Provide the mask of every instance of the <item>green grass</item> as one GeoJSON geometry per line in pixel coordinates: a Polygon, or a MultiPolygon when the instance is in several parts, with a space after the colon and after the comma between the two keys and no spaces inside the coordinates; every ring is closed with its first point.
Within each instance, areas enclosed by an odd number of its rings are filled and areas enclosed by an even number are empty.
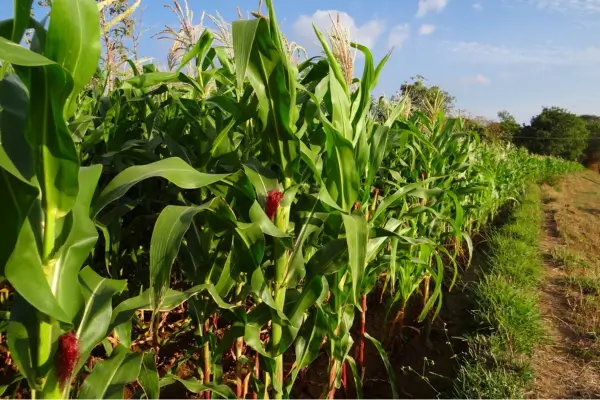
{"type": "Polygon", "coordinates": [[[540,189],[535,185],[530,185],[520,204],[515,210],[510,222],[490,235],[490,254],[488,262],[484,267],[481,278],[474,288],[473,293],[476,304],[474,315],[481,328],[479,332],[467,337],[468,350],[462,358],[454,388],[453,398],[511,398],[522,397],[533,377],[530,365],[530,357],[535,346],[543,340],[544,334],[539,311],[537,285],[541,276],[541,260],[539,248],[542,220],[540,189]]]}

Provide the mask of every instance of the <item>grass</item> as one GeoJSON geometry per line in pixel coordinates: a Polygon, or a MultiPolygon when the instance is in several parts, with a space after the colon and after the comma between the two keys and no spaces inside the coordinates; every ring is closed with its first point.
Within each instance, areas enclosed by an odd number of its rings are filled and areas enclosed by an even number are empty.
{"type": "Polygon", "coordinates": [[[478,283],[473,288],[476,308],[473,312],[481,328],[478,332],[466,338],[468,350],[462,358],[454,388],[453,398],[513,398],[522,397],[532,377],[530,357],[535,346],[543,340],[544,334],[539,311],[537,288],[542,272],[542,263],[539,251],[539,242],[543,222],[540,189],[537,185],[530,185],[520,204],[515,210],[511,221],[497,231],[491,234],[489,260],[478,283]]]}

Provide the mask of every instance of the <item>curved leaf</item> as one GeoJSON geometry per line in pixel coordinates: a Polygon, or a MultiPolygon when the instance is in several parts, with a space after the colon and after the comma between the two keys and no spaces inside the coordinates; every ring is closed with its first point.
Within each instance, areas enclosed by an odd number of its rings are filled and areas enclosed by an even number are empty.
{"type": "Polygon", "coordinates": [[[220,181],[229,176],[231,174],[207,174],[198,171],[181,159],[176,157],[172,157],[149,164],[131,167],[126,169],[117,175],[104,189],[94,204],[92,215],[94,217],[107,205],[113,201],[121,197],[133,186],[143,180],[153,177],[161,177],[168,180],[177,186],[184,189],[197,189],[220,181]]]}
{"type": "Polygon", "coordinates": [[[79,273],[81,289],[85,301],[85,305],[78,322],[76,332],[79,342],[81,357],[78,366],[82,366],[86,361],[93,348],[105,337],[108,331],[112,316],[112,300],[115,295],[120,293],[126,288],[127,282],[124,280],[114,280],[101,277],[88,266],[79,273]]]}
{"type": "Polygon", "coordinates": [[[125,385],[135,381],[139,376],[143,353],[132,353],[128,349],[121,345],[117,345],[113,351],[110,358],[97,362],[91,374],[87,377],[82,386],[79,398],[88,399],[123,399],[125,385]]]}
{"type": "Polygon", "coordinates": [[[386,371],[387,371],[388,377],[392,392],[392,397],[395,399],[400,399],[397,389],[396,379],[395,372],[385,350],[379,341],[367,333],[365,331],[365,337],[369,339],[373,344],[376,348],[381,358],[384,363],[386,371]]]}

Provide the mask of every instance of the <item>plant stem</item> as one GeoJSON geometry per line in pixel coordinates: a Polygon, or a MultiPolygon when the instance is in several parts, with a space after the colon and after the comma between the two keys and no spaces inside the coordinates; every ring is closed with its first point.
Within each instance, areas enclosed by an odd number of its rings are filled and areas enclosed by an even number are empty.
{"type": "Polygon", "coordinates": [[[348,398],[347,389],[347,375],[346,362],[344,361],[342,365],[342,376],[341,378],[342,382],[342,386],[344,394],[344,397],[348,398]]]}
{"type": "Polygon", "coordinates": [[[365,339],[366,317],[367,306],[366,301],[366,295],[362,295],[361,300],[361,306],[362,310],[361,315],[360,336],[359,349],[359,355],[358,360],[360,368],[361,374],[361,380],[364,379],[365,372],[364,355],[365,339]]]}
{"type": "Polygon", "coordinates": [[[338,360],[333,357],[332,356],[331,361],[328,389],[327,399],[330,400],[334,399],[336,390],[335,383],[337,372],[337,370],[338,360]]]}
{"type": "MultiPolygon", "coordinates": [[[[284,310],[286,290],[284,281],[287,273],[288,251],[280,239],[274,238],[275,275],[274,291],[275,299],[275,304],[279,309],[284,310]]],[[[278,207],[275,219],[275,224],[283,233],[287,232],[289,220],[289,205],[284,207],[280,206],[278,207]]],[[[283,333],[282,327],[278,323],[273,323],[270,337],[269,346],[273,349],[279,348],[283,333]]],[[[284,375],[283,366],[283,355],[281,354],[275,358],[276,366],[274,379],[282,383],[284,375]]],[[[286,179],[285,184],[286,189],[291,185],[291,180],[286,179]]],[[[275,393],[275,399],[282,399],[282,393],[275,393]]]]}
{"type": "Polygon", "coordinates": [[[44,263],[46,263],[51,255],[54,247],[55,235],[56,213],[55,209],[47,209],[45,213],[44,229],[43,244],[43,255],[42,253],[44,263]]]}
{"type": "MultiPolygon", "coordinates": [[[[255,362],[253,370],[253,372],[257,380],[259,377],[260,368],[259,363],[259,354],[257,351],[255,354],[255,362]]],[[[253,392],[252,397],[255,400],[258,398],[258,394],[257,392],[253,392]]]]}
{"type": "Polygon", "coordinates": [[[244,342],[243,341],[243,337],[238,337],[236,340],[236,394],[237,398],[241,398],[242,396],[243,385],[242,374],[242,364],[240,360],[242,353],[243,346],[244,342]]]}
{"type": "MultiPolygon", "coordinates": [[[[203,346],[204,366],[204,383],[210,382],[210,376],[211,372],[210,359],[211,359],[210,354],[209,342],[206,340],[203,346]]],[[[204,398],[207,400],[211,398],[211,392],[208,390],[204,392],[204,398]]],[[[205,324],[205,333],[208,333],[209,325],[209,320],[207,320],[205,324]]]]}

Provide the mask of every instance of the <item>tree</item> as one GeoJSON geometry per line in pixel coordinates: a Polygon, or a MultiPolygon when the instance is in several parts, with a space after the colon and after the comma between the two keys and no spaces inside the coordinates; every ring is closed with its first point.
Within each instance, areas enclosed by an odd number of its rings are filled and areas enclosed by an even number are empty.
{"type": "Polygon", "coordinates": [[[443,90],[438,86],[431,86],[424,84],[425,78],[421,74],[411,78],[412,83],[406,82],[402,84],[400,90],[392,98],[392,102],[397,101],[403,97],[408,96],[413,109],[421,111],[427,114],[431,114],[441,110],[445,112],[451,111],[454,107],[455,97],[443,90]]]}
{"type": "Polygon", "coordinates": [[[592,164],[596,164],[600,163],[600,116],[590,115],[582,115],[580,118],[584,120],[587,128],[590,134],[589,134],[587,146],[584,152],[583,160],[588,166],[592,164]]]}
{"type": "Polygon", "coordinates": [[[513,140],[513,137],[517,136],[521,129],[520,124],[516,121],[515,117],[505,110],[503,110],[498,112],[498,117],[500,121],[500,129],[502,136],[505,140],[513,140]]]}
{"type": "Polygon", "coordinates": [[[584,120],[562,108],[556,107],[544,107],[542,113],[532,118],[530,125],[524,127],[519,138],[514,141],[517,145],[523,145],[532,152],[545,155],[549,155],[561,157],[570,160],[578,160],[586,147],[589,133],[584,120]]]}

